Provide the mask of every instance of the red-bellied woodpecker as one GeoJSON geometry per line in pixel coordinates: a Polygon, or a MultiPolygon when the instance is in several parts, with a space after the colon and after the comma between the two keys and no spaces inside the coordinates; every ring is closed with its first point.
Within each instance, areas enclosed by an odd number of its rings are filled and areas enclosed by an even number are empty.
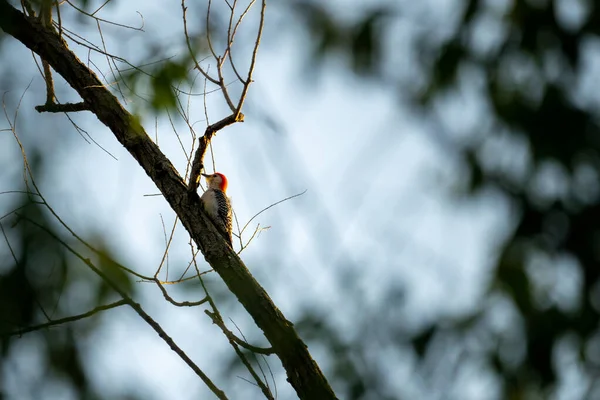
{"type": "Polygon", "coordinates": [[[201,197],[205,210],[217,228],[225,234],[230,244],[232,244],[232,211],[229,199],[226,194],[228,183],[227,178],[222,173],[215,173],[210,175],[202,174],[206,179],[208,188],[201,197]]]}

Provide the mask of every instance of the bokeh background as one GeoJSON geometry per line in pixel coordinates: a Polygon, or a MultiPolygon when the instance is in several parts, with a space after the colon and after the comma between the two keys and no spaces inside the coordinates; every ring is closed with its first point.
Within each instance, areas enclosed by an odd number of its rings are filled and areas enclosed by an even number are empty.
{"type": "MultiPolygon", "coordinates": [[[[517,0],[329,1],[297,0],[268,3],[266,24],[243,123],[226,128],[212,141],[216,168],[230,178],[229,194],[241,225],[268,205],[306,190],[303,195],[273,207],[251,222],[265,228],[241,254],[246,265],[300,332],[340,399],[600,399],[599,273],[600,217],[600,114],[600,10],[593,0],[517,0]]],[[[4,192],[26,190],[21,151],[11,132],[3,129],[0,133],[0,219],[4,232],[0,245],[0,399],[176,399],[211,398],[211,392],[135,313],[123,306],[77,322],[19,336],[6,336],[6,332],[83,312],[118,298],[101,281],[46,233],[24,219],[39,221],[94,260],[30,195],[4,192]]],[[[5,113],[0,130],[14,122],[40,190],[62,220],[107,256],[140,273],[151,276],[160,264],[175,216],[152,183],[105,127],[90,114],[39,114],[32,108],[45,101],[44,82],[29,50],[12,38],[0,33],[0,85],[5,113]]],[[[103,1],[62,3],[62,26],[141,69],[70,42],[69,46],[110,84],[127,108],[141,117],[146,129],[183,174],[192,139],[189,128],[174,110],[172,92],[177,94],[198,134],[206,127],[205,102],[210,123],[228,115],[218,91],[204,96],[204,83],[193,74],[184,37],[181,3],[111,0],[94,16],[144,30],[127,29],[85,16],[70,5],[93,13],[103,1]],[[167,89],[183,80],[181,93],[167,89]]],[[[166,302],[155,285],[121,277],[121,282],[231,399],[253,399],[261,396],[222,335],[200,308],[178,308],[166,302]]],[[[207,283],[230,327],[235,323],[251,343],[266,346],[264,337],[214,273],[206,275],[207,283]]],[[[167,279],[178,279],[191,261],[188,235],[178,226],[169,250],[167,279]]],[[[198,55],[205,56],[206,3],[189,1],[188,24],[198,55]]],[[[256,32],[258,6],[245,21],[236,43],[235,59],[246,68],[256,32]]],[[[277,358],[258,359],[279,399],[295,398],[277,358]]],[[[214,0],[210,30],[217,45],[228,21],[226,5],[214,0]]],[[[176,300],[198,300],[203,296],[199,283],[189,282],[168,287],[176,300]]],[[[55,75],[58,101],[79,101],[70,88],[55,75]]]]}

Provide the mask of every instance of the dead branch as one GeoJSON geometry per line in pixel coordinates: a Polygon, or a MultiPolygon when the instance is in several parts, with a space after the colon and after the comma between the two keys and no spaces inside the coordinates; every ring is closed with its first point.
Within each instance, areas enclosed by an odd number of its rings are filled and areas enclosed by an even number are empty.
{"type": "Polygon", "coordinates": [[[75,103],[71,103],[59,104],[55,103],[55,99],[53,96],[53,102],[44,104],[45,105],[39,105],[34,108],[40,113],[44,112],[57,113],[62,113],[75,112],[86,111],[90,110],[89,106],[85,102],[75,103]]]}

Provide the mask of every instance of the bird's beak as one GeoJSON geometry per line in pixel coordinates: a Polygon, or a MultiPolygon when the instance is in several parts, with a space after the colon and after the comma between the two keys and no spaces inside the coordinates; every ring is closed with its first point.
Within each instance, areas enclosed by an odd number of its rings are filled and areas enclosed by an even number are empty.
{"type": "Polygon", "coordinates": [[[206,178],[208,178],[210,175],[202,173],[200,174],[206,178]]]}

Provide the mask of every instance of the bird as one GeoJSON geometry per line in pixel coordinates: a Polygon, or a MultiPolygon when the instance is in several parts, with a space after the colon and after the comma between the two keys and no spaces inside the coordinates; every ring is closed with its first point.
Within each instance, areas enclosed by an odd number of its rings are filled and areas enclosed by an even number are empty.
{"type": "Polygon", "coordinates": [[[226,192],[228,185],[228,181],[225,175],[218,172],[211,174],[202,174],[205,178],[208,186],[206,191],[202,194],[201,198],[204,209],[215,225],[226,237],[230,245],[232,245],[232,210],[229,198],[227,197],[226,192]]]}

